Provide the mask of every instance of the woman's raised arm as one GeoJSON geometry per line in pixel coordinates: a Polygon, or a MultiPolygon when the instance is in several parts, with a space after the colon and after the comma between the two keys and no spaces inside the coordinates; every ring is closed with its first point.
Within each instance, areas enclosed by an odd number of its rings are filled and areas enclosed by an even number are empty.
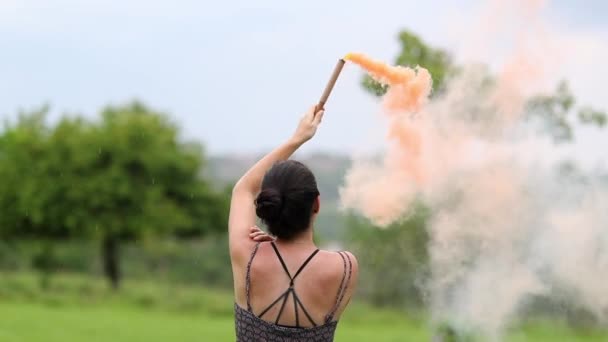
{"type": "Polygon", "coordinates": [[[302,145],[313,137],[322,119],[324,112],[322,109],[317,111],[315,105],[305,113],[292,137],[261,159],[243,175],[233,188],[230,208],[229,223],[229,241],[231,257],[233,261],[238,260],[243,261],[248,255],[255,243],[249,236],[251,227],[255,225],[256,218],[254,202],[255,197],[260,190],[262,180],[266,171],[272,167],[276,162],[286,160],[302,145]]]}

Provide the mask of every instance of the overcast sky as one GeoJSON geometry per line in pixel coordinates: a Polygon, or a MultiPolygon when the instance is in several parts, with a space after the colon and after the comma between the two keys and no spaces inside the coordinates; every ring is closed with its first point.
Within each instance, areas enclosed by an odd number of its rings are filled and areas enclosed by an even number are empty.
{"type": "MultiPolygon", "coordinates": [[[[402,27],[415,31],[431,44],[456,52],[463,39],[455,34],[454,24],[473,20],[481,1],[335,1],[315,0],[301,1],[267,0],[258,1],[116,0],[0,0],[0,118],[11,118],[19,108],[31,109],[43,103],[51,103],[53,119],[65,112],[94,116],[103,105],[123,102],[136,98],[153,107],[170,113],[183,129],[184,136],[204,142],[210,153],[264,151],[289,135],[301,113],[318,99],[337,59],[349,51],[360,51],[391,62],[399,50],[395,35],[402,27]]],[[[568,38],[576,55],[563,63],[560,76],[569,78],[578,100],[608,110],[608,97],[605,86],[608,75],[608,1],[550,1],[545,17],[553,30],[568,38]]],[[[376,101],[360,89],[361,71],[349,65],[344,71],[328,104],[324,124],[315,141],[307,149],[349,152],[367,143],[374,144],[373,128],[377,126],[376,101]]],[[[580,139],[583,146],[608,145],[607,135],[589,131],[580,139]]],[[[608,153],[595,150],[591,158],[598,158],[608,153]]]]}

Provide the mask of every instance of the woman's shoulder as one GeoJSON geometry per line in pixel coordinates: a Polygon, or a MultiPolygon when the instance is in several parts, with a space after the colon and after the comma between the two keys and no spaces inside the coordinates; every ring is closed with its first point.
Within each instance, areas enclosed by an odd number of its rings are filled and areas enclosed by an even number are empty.
{"type": "Polygon", "coordinates": [[[355,281],[358,274],[358,262],[355,254],[349,251],[342,251],[320,250],[322,258],[322,268],[327,275],[333,278],[337,277],[341,278],[342,277],[348,276],[355,281]]]}
{"type": "Polygon", "coordinates": [[[325,257],[332,258],[336,260],[346,260],[346,261],[350,260],[351,263],[355,264],[357,263],[357,259],[355,255],[355,254],[350,251],[344,250],[326,250],[320,249],[320,251],[325,257]]]}
{"type": "Polygon", "coordinates": [[[327,290],[323,293],[332,293],[338,289],[335,305],[334,318],[338,319],[350,301],[356,290],[358,282],[358,263],[355,254],[349,251],[323,251],[324,258],[322,267],[326,275],[323,287],[327,290]]]}

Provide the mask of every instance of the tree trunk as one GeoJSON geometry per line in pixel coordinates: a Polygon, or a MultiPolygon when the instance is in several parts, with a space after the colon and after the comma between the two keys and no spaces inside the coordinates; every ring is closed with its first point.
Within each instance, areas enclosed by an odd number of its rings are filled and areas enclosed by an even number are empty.
{"type": "Polygon", "coordinates": [[[38,271],[39,275],[39,284],[41,289],[46,291],[50,288],[51,282],[51,277],[57,266],[57,264],[53,246],[49,241],[44,241],[42,248],[34,257],[32,261],[34,268],[38,271]]]}
{"type": "Polygon", "coordinates": [[[102,257],[103,263],[104,273],[108,280],[113,290],[117,290],[119,288],[120,282],[119,257],[118,252],[118,239],[114,236],[108,235],[103,238],[102,245],[102,257]]]}

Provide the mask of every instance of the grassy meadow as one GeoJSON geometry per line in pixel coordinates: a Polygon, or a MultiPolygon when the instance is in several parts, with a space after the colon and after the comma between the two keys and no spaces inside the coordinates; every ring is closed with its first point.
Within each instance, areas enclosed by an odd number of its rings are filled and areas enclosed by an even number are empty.
{"type": "MultiPolygon", "coordinates": [[[[57,342],[74,341],[107,342],[166,341],[234,341],[234,329],[231,294],[224,291],[171,285],[167,283],[139,282],[126,282],[118,294],[108,290],[102,281],[87,277],[63,274],[54,278],[47,290],[41,291],[36,277],[30,273],[0,273],[0,342],[57,342]]],[[[335,341],[372,341],[376,342],[419,341],[430,341],[431,337],[425,320],[394,311],[377,309],[355,302],[341,320],[335,341]]],[[[564,325],[537,322],[512,330],[505,341],[570,341],[575,342],[608,341],[608,332],[571,330],[564,325]]]]}

